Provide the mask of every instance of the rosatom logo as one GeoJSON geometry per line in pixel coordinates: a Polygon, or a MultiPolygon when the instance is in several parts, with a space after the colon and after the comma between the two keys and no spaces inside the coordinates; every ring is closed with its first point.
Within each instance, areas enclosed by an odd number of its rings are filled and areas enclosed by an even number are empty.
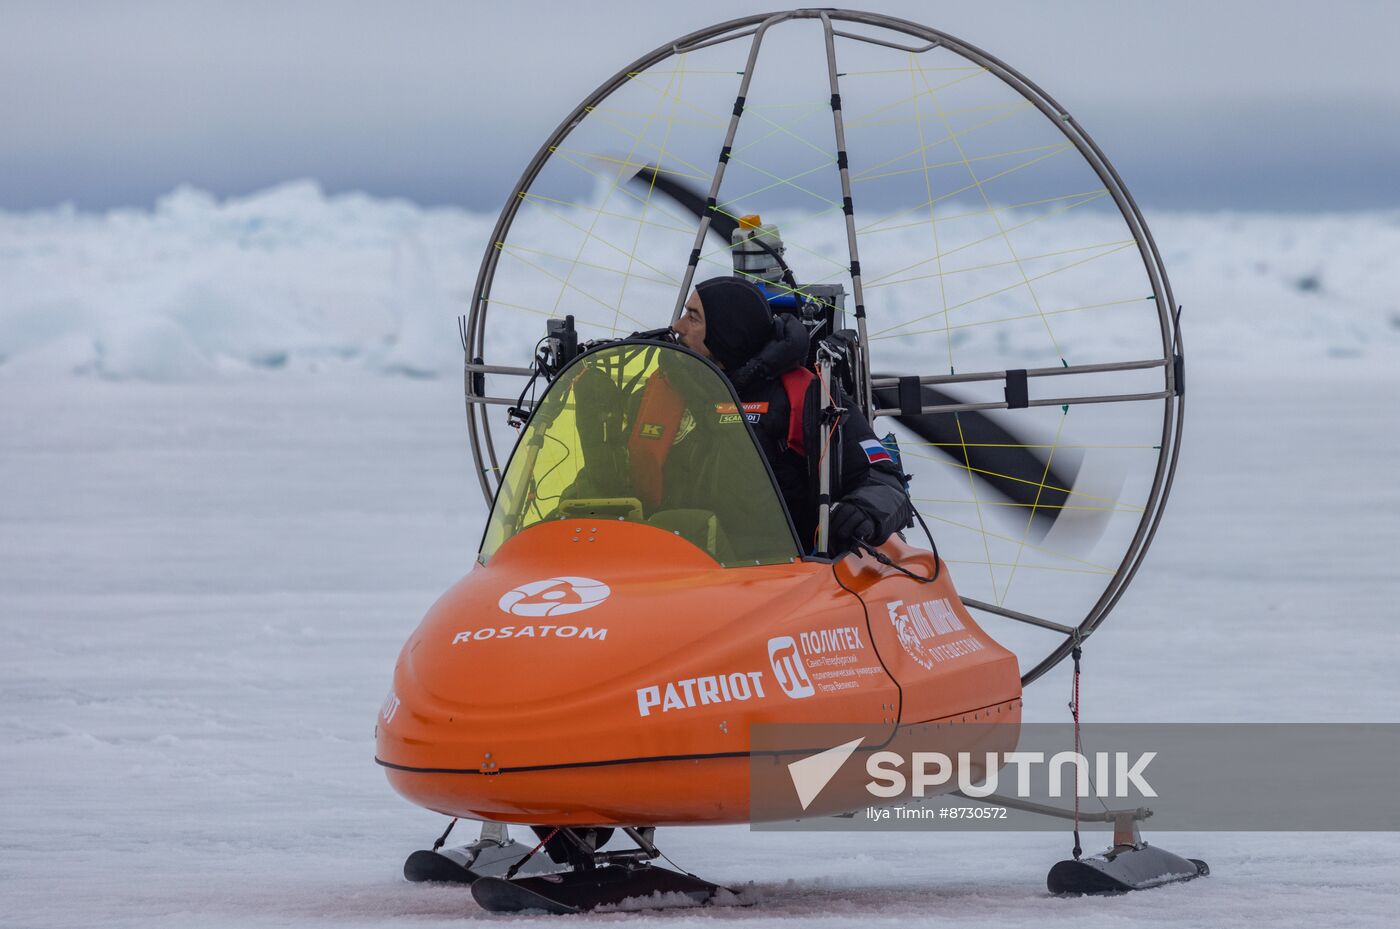
{"type": "Polygon", "coordinates": [[[610,589],[604,582],[585,577],[563,576],[526,583],[502,595],[498,603],[500,610],[513,615],[531,617],[554,617],[580,612],[602,604],[610,594],[610,589]]]}
{"type": "Polygon", "coordinates": [[[794,699],[806,698],[814,695],[815,689],[808,675],[794,639],[790,636],[771,637],[768,643],[768,653],[771,666],[780,687],[787,696],[794,699]]]}

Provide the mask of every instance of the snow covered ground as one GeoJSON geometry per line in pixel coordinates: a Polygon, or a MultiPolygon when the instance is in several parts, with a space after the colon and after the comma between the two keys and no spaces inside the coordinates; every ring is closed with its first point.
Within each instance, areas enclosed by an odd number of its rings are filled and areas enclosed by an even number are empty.
{"type": "MultiPolygon", "coordinates": [[[[351,196],[328,198],[306,184],[224,204],[185,190],[151,213],[0,215],[0,826],[0,927],[431,927],[485,918],[464,890],[409,886],[398,877],[403,855],[432,841],[444,822],[394,796],[373,760],[372,727],[400,644],[435,597],[471,565],[484,513],[468,454],[458,379],[393,376],[451,371],[459,361],[450,319],[464,300],[490,218],[351,196]]],[[[1399,215],[1151,217],[1183,303],[1191,368],[1185,443],[1177,486],[1147,563],[1086,656],[1085,714],[1101,720],[1395,721],[1400,657],[1400,485],[1392,479],[1400,452],[1399,215]]],[[[682,866],[732,886],[754,881],[759,908],[588,917],[589,922],[827,926],[914,925],[1385,926],[1400,903],[1400,835],[1157,834],[1161,845],[1211,862],[1209,880],[1111,900],[1054,900],[1044,893],[1044,873],[1070,846],[1065,834],[840,834],[824,846],[811,837],[713,828],[662,832],[662,846],[682,866]]],[[[1068,680],[1062,667],[1027,692],[1029,719],[1063,719],[1068,680]]]]}
{"type": "MultiPolygon", "coordinates": [[[[185,187],[162,199],[155,209],[86,214],[63,209],[0,216],[0,379],[76,373],[106,377],[188,382],[230,373],[278,371],[384,371],[394,373],[452,373],[461,361],[453,318],[465,311],[495,216],[346,194],[328,197],[309,181],[225,202],[185,187]]],[[[1400,251],[1400,212],[1347,214],[1147,214],[1175,287],[1192,361],[1235,367],[1314,371],[1340,363],[1349,372],[1400,367],[1400,276],[1393,259],[1400,251]]],[[[1079,212],[1031,228],[1078,243],[1123,238],[1123,226],[1103,212],[1079,212]]],[[[1084,302],[1123,298],[1123,288],[1094,276],[1122,274],[1116,260],[1099,260],[1069,275],[1084,302]]],[[[927,232],[915,227],[877,240],[884,264],[901,267],[927,258],[927,232]]],[[[844,253],[844,229],[837,224],[804,245],[828,253],[844,253]]],[[[905,288],[873,289],[872,315],[908,297],[905,288]]],[[[1077,316],[1057,318],[1056,328],[1072,329],[1074,342],[1093,337],[1094,325],[1071,327],[1077,316]]],[[[543,329],[539,317],[528,317],[529,331],[517,334],[524,352],[543,329]]],[[[1058,276],[1041,282],[1052,307],[1062,305],[1052,291],[1058,276]]],[[[586,318],[598,309],[586,301],[566,308],[586,318]]],[[[1116,316],[1083,320],[1104,327],[1116,316]]],[[[808,258],[813,275],[830,270],[808,258]]],[[[664,325],[664,313],[643,327],[664,325]]]]}
{"type": "MultiPolygon", "coordinates": [[[[0,925],[19,927],[430,927],[484,918],[463,890],[407,885],[398,876],[404,854],[431,841],[443,821],[396,798],[372,760],[371,728],[399,645],[433,598],[469,566],[482,520],[454,380],[280,376],[174,385],[71,379],[8,382],[0,393],[0,703],[0,894],[0,925]]],[[[1400,697],[1396,603],[1400,601],[1400,491],[1391,479],[1400,444],[1393,406],[1400,378],[1232,379],[1197,369],[1180,481],[1148,564],[1088,653],[1085,713],[1110,720],[1393,720],[1400,697]]],[[[1065,834],[843,834],[824,847],[810,837],[714,828],[663,832],[664,847],[680,865],[733,885],[755,880],[760,908],[590,917],[588,921],[680,925],[1277,925],[1391,926],[1400,897],[1400,835],[1157,834],[1162,845],[1211,861],[1209,880],[1116,899],[1052,900],[1043,891],[1044,872],[1070,845],[1065,834]]],[[[1031,718],[1061,718],[1067,682],[1060,670],[1028,692],[1031,718]]]]}

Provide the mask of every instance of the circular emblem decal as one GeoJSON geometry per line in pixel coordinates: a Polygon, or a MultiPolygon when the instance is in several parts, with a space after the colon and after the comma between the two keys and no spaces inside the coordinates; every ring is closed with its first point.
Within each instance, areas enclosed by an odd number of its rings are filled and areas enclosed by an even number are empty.
{"type": "Polygon", "coordinates": [[[610,588],[602,582],[591,578],[572,576],[562,576],[527,583],[513,589],[502,596],[498,603],[500,610],[513,615],[529,617],[560,616],[583,611],[603,603],[611,593],[610,588]]]}

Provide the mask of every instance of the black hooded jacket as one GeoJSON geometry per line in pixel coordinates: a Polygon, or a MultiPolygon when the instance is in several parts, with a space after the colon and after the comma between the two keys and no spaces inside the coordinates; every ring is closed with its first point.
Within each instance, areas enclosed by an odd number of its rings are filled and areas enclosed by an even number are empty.
{"type": "MultiPolygon", "coordinates": [[[[809,384],[803,410],[804,454],[800,455],[787,444],[791,409],[781,375],[805,363],[809,342],[805,328],[796,317],[780,313],[773,318],[773,337],[749,361],[726,373],[746,407],[749,422],[771,466],[805,552],[815,549],[818,512],[819,465],[821,446],[821,384],[815,379],[809,384]]],[[[836,406],[846,408],[839,427],[839,454],[833,457],[831,502],[860,507],[876,524],[870,543],[880,544],[896,531],[911,524],[912,508],[899,471],[890,460],[872,462],[861,442],[877,441],[870,426],[854,401],[837,386],[836,406]]]]}

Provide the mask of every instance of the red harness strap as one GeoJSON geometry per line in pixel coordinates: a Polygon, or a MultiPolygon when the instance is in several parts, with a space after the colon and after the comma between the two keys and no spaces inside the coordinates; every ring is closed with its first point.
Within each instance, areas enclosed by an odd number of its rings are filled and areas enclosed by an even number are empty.
{"type": "Polygon", "coordinates": [[[805,456],[804,412],[807,392],[810,385],[815,378],[815,374],[806,367],[798,367],[782,374],[780,379],[789,403],[790,413],[786,445],[800,456],[805,456]]]}
{"type": "MultiPolygon", "coordinates": [[[[685,407],[684,400],[660,371],[651,374],[645,387],[628,442],[634,484],[644,505],[651,511],[661,503],[663,490],[663,468],[673,444],[685,407]]],[[[781,375],[780,380],[788,400],[790,413],[787,434],[787,447],[800,456],[805,456],[804,412],[808,390],[816,375],[806,367],[798,367],[781,375]]]]}
{"type": "Polygon", "coordinates": [[[645,387],[628,443],[633,480],[639,496],[648,511],[654,510],[661,502],[663,490],[663,468],[676,436],[685,406],[683,399],[662,372],[656,371],[651,374],[645,387]]]}

